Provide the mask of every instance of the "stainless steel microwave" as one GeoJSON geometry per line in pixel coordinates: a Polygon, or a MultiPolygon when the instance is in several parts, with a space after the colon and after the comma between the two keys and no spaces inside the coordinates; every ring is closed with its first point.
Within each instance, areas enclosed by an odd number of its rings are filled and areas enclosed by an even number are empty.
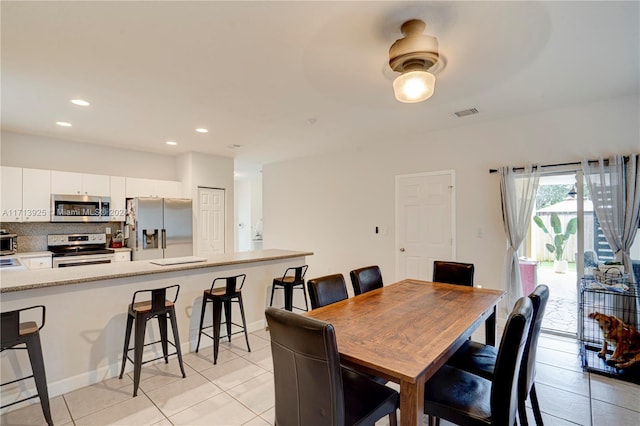
{"type": "Polygon", "coordinates": [[[110,197],[104,196],[73,195],[61,194],[53,194],[51,197],[51,222],[108,222],[110,217],[109,214],[110,197]]]}

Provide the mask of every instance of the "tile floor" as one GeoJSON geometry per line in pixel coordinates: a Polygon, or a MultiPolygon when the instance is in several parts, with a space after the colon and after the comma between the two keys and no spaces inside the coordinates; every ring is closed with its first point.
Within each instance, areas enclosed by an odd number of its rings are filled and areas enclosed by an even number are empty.
{"type": "MultiPolygon", "coordinates": [[[[132,379],[128,376],[120,380],[115,378],[50,399],[55,425],[271,425],[274,421],[274,399],[272,367],[268,333],[259,330],[250,335],[251,353],[247,353],[243,338],[224,344],[215,367],[212,363],[212,348],[186,355],[184,360],[187,377],[181,378],[175,357],[168,363],[148,365],[144,368],[138,397],[132,398],[132,379]]],[[[536,386],[545,425],[592,425],[601,426],[640,425],[640,386],[582,371],[576,341],[543,334],[539,342],[536,386]]],[[[36,425],[45,424],[39,404],[32,404],[3,415],[0,419],[1,425],[36,425]]],[[[530,424],[535,424],[532,413],[529,409],[530,424]]],[[[388,424],[385,418],[380,424],[388,424]]]]}

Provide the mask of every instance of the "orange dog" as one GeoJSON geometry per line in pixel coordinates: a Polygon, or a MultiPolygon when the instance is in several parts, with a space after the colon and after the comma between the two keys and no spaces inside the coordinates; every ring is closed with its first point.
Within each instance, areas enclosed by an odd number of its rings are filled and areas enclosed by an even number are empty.
{"type": "Polygon", "coordinates": [[[636,362],[640,362],[640,333],[614,316],[605,315],[598,312],[593,312],[588,315],[588,317],[597,321],[603,333],[605,339],[602,349],[597,356],[604,359],[607,352],[607,341],[615,346],[615,350],[607,364],[612,365],[618,368],[625,368],[631,366],[636,362]]]}

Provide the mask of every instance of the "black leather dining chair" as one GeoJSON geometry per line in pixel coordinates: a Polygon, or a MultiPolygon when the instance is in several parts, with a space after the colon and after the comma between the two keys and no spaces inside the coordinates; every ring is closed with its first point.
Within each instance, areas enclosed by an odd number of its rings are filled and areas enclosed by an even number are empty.
{"type": "Polygon", "coordinates": [[[434,261],[433,274],[433,282],[448,283],[469,286],[473,286],[474,268],[474,264],[467,263],[444,261],[434,261]]]}
{"type": "Polygon", "coordinates": [[[333,274],[312,279],[307,282],[309,296],[312,308],[314,309],[344,300],[348,298],[348,294],[343,274],[333,274]]]}
{"type": "Polygon", "coordinates": [[[392,426],[397,424],[396,412],[400,395],[395,390],[375,382],[357,372],[341,367],[334,328],[331,324],[284,310],[268,307],[265,312],[270,333],[274,372],[275,400],[275,424],[279,426],[371,425],[387,415],[392,426]]]}
{"type": "Polygon", "coordinates": [[[377,265],[360,268],[350,271],[350,277],[354,291],[354,295],[358,295],[384,286],[380,269],[377,265]]]}
{"type": "Polygon", "coordinates": [[[516,303],[507,320],[499,349],[492,380],[485,378],[451,366],[445,365],[425,383],[425,396],[424,413],[433,418],[443,419],[461,425],[494,425],[511,426],[515,424],[517,405],[517,388],[518,372],[522,359],[533,314],[533,304],[529,298],[523,296],[516,303]]]}
{"type": "MultiPolygon", "coordinates": [[[[518,412],[520,420],[520,425],[524,426],[528,425],[525,406],[525,401],[529,396],[537,426],[541,426],[543,422],[535,388],[536,356],[538,339],[545,310],[549,296],[549,288],[545,285],[538,285],[528,297],[533,303],[533,316],[519,372],[518,387],[518,412]]],[[[494,346],[488,345],[473,341],[466,341],[463,345],[450,359],[447,364],[454,367],[462,369],[491,380],[494,375],[498,352],[494,346]]]]}

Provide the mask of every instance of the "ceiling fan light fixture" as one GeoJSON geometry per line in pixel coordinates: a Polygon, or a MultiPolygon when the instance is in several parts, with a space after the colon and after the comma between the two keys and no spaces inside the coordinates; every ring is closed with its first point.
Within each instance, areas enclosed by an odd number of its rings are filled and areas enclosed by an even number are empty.
{"type": "Polygon", "coordinates": [[[428,99],[434,94],[435,80],[435,76],[427,71],[421,70],[415,70],[403,73],[394,80],[393,87],[396,100],[405,103],[414,103],[423,101],[428,99]]]}
{"type": "Polygon", "coordinates": [[[439,60],[438,42],[435,37],[423,34],[426,25],[423,21],[414,19],[406,22],[401,26],[401,30],[405,37],[395,41],[389,50],[389,65],[394,71],[402,73],[393,81],[393,87],[396,100],[405,103],[417,103],[428,99],[433,95],[435,86],[435,75],[429,71],[439,60]]]}

